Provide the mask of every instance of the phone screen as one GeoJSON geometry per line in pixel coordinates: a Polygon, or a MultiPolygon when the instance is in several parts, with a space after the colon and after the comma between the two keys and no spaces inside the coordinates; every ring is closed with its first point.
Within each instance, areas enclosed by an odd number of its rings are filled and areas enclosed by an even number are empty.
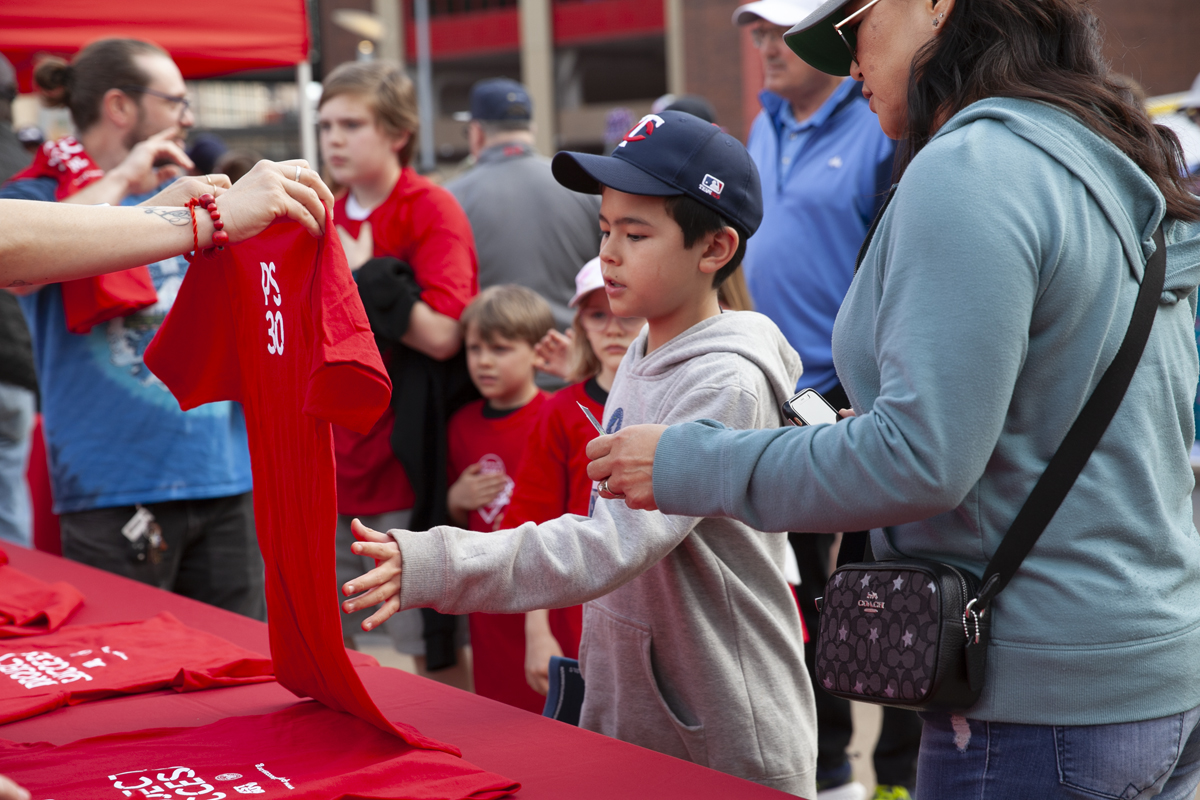
{"type": "Polygon", "coordinates": [[[808,425],[831,424],[838,422],[837,412],[814,390],[806,390],[795,397],[790,401],[790,405],[794,412],[808,425]]]}

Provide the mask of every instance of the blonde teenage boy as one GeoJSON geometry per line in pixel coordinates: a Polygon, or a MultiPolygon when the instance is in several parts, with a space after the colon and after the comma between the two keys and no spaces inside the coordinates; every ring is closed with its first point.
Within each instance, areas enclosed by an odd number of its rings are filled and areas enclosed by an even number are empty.
{"type": "MultiPolygon", "coordinates": [[[[484,535],[442,526],[426,532],[394,530],[385,535],[355,523],[355,552],[374,558],[378,567],[343,587],[347,612],[384,604],[363,626],[374,627],[400,608],[429,605],[446,612],[515,612],[587,602],[580,658],[586,688],[580,726],[801,796],[815,797],[815,719],[811,686],[805,673],[799,612],[783,574],[786,534],[757,532],[734,520],[674,516],[628,509],[621,500],[597,498],[590,518],[573,516],[484,535]]],[[[646,317],[648,325],[630,347],[616,375],[605,409],[605,430],[614,432],[626,424],[714,419],[733,429],[779,427],[780,405],[792,392],[802,368],[798,357],[769,319],[751,312],[720,312],[716,286],[739,265],[747,239],[762,219],[758,174],[740,142],[685,112],[666,112],[644,118],[609,157],[560,152],[552,164],[556,178],[573,190],[601,194],[602,262],[605,286],[614,315],[646,317]]]]}

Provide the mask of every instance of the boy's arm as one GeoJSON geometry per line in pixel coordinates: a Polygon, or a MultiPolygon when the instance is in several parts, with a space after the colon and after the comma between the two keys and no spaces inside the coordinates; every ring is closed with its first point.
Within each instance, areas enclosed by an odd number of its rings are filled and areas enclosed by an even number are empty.
{"type": "MultiPolygon", "coordinates": [[[[514,529],[488,533],[476,533],[443,526],[426,532],[392,531],[404,571],[399,581],[399,608],[432,607],[447,614],[480,611],[511,613],[573,605],[604,595],[638,576],[674,549],[692,530],[700,518],[631,510],[621,501],[597,499],[592,518],[568,515],[539,525],[527,524],[514,529]]],[[[747,427],[756,417],[759,401],[756,393],[718,374],[712,383],[696,387],[674,402],[666,423],[716,416],[735,427],[747,427]]],[[[362,581],[354,581],[358,592],[371,587],[362,581]]]]}

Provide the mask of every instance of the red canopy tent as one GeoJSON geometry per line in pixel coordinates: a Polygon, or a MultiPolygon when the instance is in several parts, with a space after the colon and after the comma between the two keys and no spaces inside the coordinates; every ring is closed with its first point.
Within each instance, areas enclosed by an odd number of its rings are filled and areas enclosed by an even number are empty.
{"type": "Polygon", "coordinates": [[[31,72],[35,58],[44,53],[69,57],[89,42],[108,37],[138,38],[155,42],[170,53],[186,78],[208,77],[248,69],[297,65],[308,60],[309,40],[305,0],[205,0],[198,2],[183,0],[56,0],[44,3],[0,2],[0,50],[17,68],[21,92],[31,91],[31,72]]]}
{"type": "Polygon", "coordinates": [[[35,62],[42,53],[69,57],[88,43],[106,37],[136,38],[155,42],[171,54],[185,78],[209,77],[248,69],[295,66],[301,99],[299,118],[302,156],[316,164],[316,143],[311,108],[303,97],[312,72],[308,59],[310,41],[305,0],[106,0],[56,0],[42,4],[5,0],[0,3],[0,52],[7,56],[17,70],[20,92],[32,91],[31,73],[35,62]]]}

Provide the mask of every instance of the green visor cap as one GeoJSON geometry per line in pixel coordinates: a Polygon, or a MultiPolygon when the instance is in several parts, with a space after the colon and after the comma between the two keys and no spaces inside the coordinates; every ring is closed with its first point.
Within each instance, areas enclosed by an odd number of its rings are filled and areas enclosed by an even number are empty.
{"type": "MultiPolygon", "coordinates": [[[[784,41],[797,56],[819,71],[836,76],[848,76],[850,72],[851,57],[848,48],[833,26],[847,15],[842,12],[852,4],[852,0],[828,0],[784,34],[784,41]]],[[[852,42],[854,33],[849,33],[852,42]]]]}

